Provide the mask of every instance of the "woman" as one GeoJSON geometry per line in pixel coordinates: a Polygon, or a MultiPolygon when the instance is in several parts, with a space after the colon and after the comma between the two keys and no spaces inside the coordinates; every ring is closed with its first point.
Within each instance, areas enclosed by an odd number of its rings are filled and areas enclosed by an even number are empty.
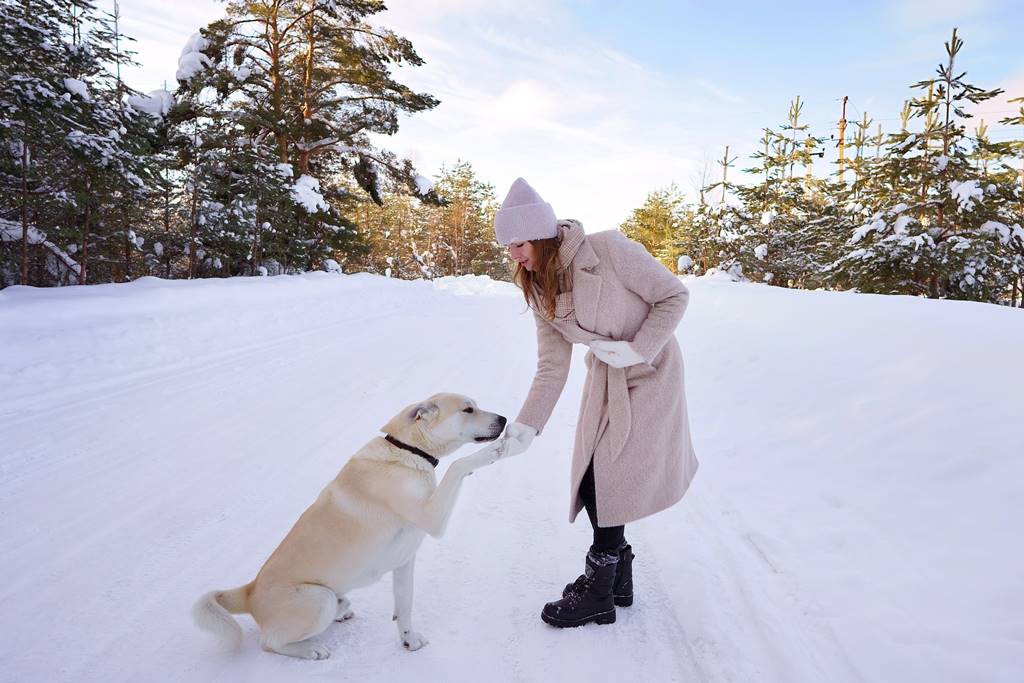
{"type": "Polygon", "coordinates": [[[614,230],[587,235],[577,220],[558,221],[550,205],[520,177],[512,186],[494,220],[495,235],[516,262],[513,278],[534,314],[538,343],[538,366],[530,391],[515,422],[506,428],[514,453],[524,452],[543,429],[563,389],[570,366],[572,343],[588,344],[587,371],[577,425],[570,483],[570,522],[585,508],[593,528],[593,543],[586,556],[585,573],[564,589],[562,598],[544,605],[542,620],[556,627],[578,626],[592,621],[602,624],[615,622],[615,607],[632,605],[632,548],[625,540],[624,525],[669,507],[682,498],[698,467],[690,439],[683,381],[683,361],[673,333],[686,308],[689,293],[685,286],[641,246],[614,230]]]}

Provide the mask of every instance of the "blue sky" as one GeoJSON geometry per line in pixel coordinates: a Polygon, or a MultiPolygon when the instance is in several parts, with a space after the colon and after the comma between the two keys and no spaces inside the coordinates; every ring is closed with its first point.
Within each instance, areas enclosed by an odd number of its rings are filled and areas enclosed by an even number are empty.
{"type": "MultiPolygon", "coordinates": [[[[398,70],[401,81],[443,100],[435,110],[404,119],[398,135],[379,143],[414,160],[426,176],[460,158],[471,161],[482,179],[494,184],[500,201],[515,177],[523,176],[552,204],[560,217],[580,218],[589,231],[616,227],[653,190],[673,182],[691,196],[705,167],[714,175],[725,144],[745,168],[763,127],[784,123],[790,100],[798,94],[806,104],[803,117],[817,136],[834,132],[844,94],[849,96],[848,120],[866,113],[887,129],[897,126],[900,103],[911,95],[910,84],[932,77],[954,25],[965,42],[959,63],[969,81],[985,88],[1004,87],[1008,95],[976,108],[991,123],[1012,111],[1005,97],[1024,96],[1024,4],[1018,0],[900,0],[893,2],[595,2],[583,0],[393,0],[377,21],[411,39],[426,65],[398,70]]],[[[122,0],[125,32],[135,37],[142,67],[126,76],[134,87],[147,91],[172,81],[178,54],[191,32],[220,15],[223,5],[212,0],[122,0]]],[[[1013,132],[993,125],[993,138],[1007,138],[1013,132]]],[[[824,173],[832,151],[817,170],[824,173]]]]}

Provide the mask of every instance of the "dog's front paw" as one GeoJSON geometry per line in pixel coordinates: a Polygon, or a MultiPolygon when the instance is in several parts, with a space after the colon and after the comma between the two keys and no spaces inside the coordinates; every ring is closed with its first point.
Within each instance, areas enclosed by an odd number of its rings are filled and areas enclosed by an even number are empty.
{"type": "Polygon", "coordinates": [[[410,651],[414,651],[419,649],[428,644],[429,641],[424,638],[421,634],[415,631],[408,631],[403,634],[402,641],[403,647],[410,651]]]}
{"type": "Polygon", "coordinates": [[[335,621],[340,622],[346,621],[354,617],[354,613],[351,609],[351,602],[345,597],[339,599],[338,606],[335,618],[335,621]]]}

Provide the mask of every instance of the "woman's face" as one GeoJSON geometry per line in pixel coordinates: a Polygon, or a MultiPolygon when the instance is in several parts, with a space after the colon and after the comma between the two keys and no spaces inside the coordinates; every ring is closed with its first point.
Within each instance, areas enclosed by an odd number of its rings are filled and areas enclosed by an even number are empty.
{"type": "Polygon", "coordinates": [[[533,271],[535,262],[535,249],[533,245],[530,241],[509,243],[508,248],[509,256],[529,271],[533,271]]]}

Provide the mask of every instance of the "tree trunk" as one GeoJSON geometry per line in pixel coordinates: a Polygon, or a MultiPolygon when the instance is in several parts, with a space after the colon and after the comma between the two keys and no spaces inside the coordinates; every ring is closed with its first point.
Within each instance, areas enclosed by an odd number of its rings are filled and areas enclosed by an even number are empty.
{"type": "MultiPolygon", "coordinates": [[[[165,187],[164,196],[164,214],[163,219],[164,229],[163,233],[165,236],[170,235],[170,224],[169,203],[170,189],[165,187]]],[[[170,280],[171,272],[170,256],[161,254],[157,258],[165,258],[166,262],[166,278],[170,280]]]]}
{"type": "MultiPolygon", "coordinates": [[[[303,119],[303,135],[305,138],[305,122],[313,116],[313,104],[311,100],[312,74],[314,64],[315,46],[315,5],[318,0],[310,0],[310,10],[306,19],[307,31],[307,43],[303,69],[303,109],[302,113],[303,119]]],[[[300,174],[308,173],[310,154],[309,149],[305,149],[300,152],[297,162],[300,174]]]]}
{"type": "MultiPolygon", "coordinates": [[[[90,202],[86,201],[83,223],[82,234],[82,256],[79,271],[79,285],[87,284],[88,243],[90,218],[91,218],[91,207],[90,202]]],[[[87,181],[87,196],[89,195],[90,185],[87,181]]]]}
{"type": "Polygon", "coordinates": [[[22,229],[21,277],[21,285],[28,285],[28,189],[27,185],[28,163],[28,148],[27,141],[23,140],[22,145],[22,229]]]}
{"type": "Polygon", "coordinates": [[[275,1],[266,20],[267,24],[266,34],[269,41],[268,50],[270,57],[270,76],[274,117],[273,125],[278,128],[274,132],[281,163],[288,163],[289,157],[288,151],[289,141],[283,107],[281,67],[283,38],[280,33],[278,22],[279,5],[275,1]]]}
{"type": "Polygon", "coordinates": [[[127,228],[125,234],[124,246],[125,250],[125,281],[131,281],[131,248],[133,244],[129,238],[127,228]]]}
{"type": "Polygon", "coordinates": [[[198,217],[197,213],[198,209],[198,191],[196,187],[193,187],[193,195],[191,216],[190,223],[189,252],[188,279],[194,278],[195,268],[196,237],[198,217]]]}

